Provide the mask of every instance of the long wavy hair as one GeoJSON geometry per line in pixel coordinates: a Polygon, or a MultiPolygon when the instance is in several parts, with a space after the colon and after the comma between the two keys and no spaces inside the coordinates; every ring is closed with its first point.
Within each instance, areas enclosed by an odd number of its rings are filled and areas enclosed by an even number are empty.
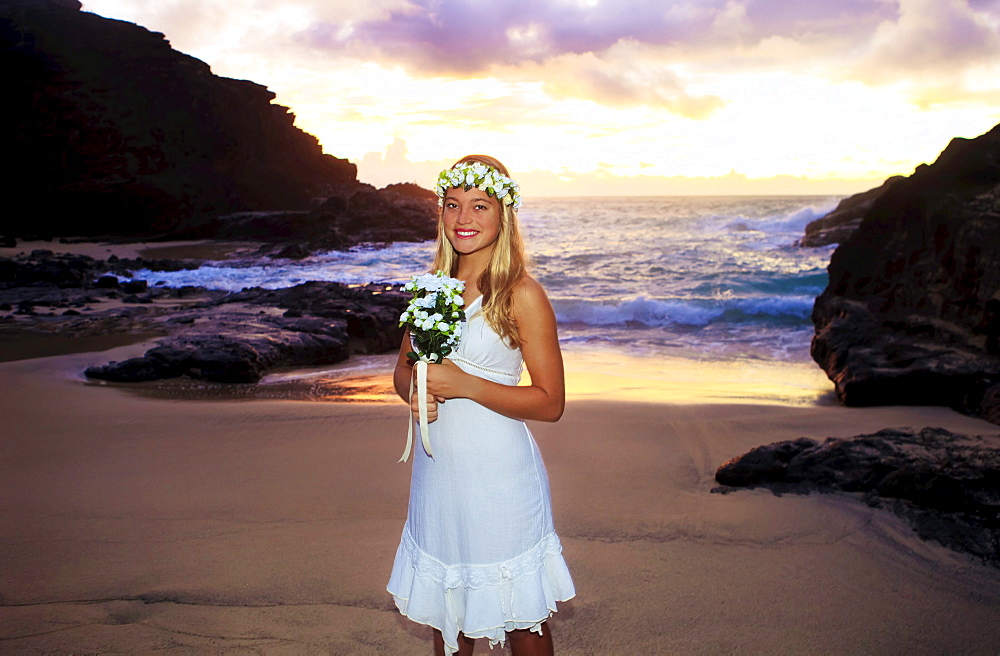
{"type": "MultiPolygon", "coordinates": [[[[483,298],[481,309],[486,321],[510,347],[519,348],[521,344],[513,314],[513,296],[514,288],[527,271],[527,258],[515,211],[509,206],[499,201],[500,227],[489,262],[477,283],[483,298]]],[[[443,232],[443,207],[439,215],[436,249],[433,270],[443,270],[453,276],[457,273],[458,255],[443,232]]],[[[493,157],[482,155],[468,155],[457,161],[451,168],[478,162],[495,169],[505,176],[510,177],[506,167],[493,157]]]]}

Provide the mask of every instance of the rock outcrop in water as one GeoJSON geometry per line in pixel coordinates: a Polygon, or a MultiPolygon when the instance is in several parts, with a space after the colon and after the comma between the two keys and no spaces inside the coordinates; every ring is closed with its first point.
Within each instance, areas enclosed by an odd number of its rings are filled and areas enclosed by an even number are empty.
{"type": "Polygon", "coordinates": [[[829,438],[821,442],[805,438],[759,447],[722,465],[716,472],[716,481],[727,487],[767,487],[778,493],[808,494],[812,492],[854,493],[871,506],[887,509],[908,520],[922,538],[936,541],[947,547],[973,555],[1000,567],[1000,436],[967,436],[928,426],[920,431],[890,429],[846,439],[829,438]]]}
{"type": "Polygon", "coordinates": [[[828,287],[816,300],[812,316],[816,329],[811,348],[812,356],[835,383],[837,395],[846,405],[944,405],[1000,423],[1000,126],[975,139],[955,139],[932,165],[919,167],[912,176],[895,182],[876,199],[855,232],[835,250],[831,258],[828,287]]]}
{"type": "Polygon", "coordinates": [[[888,179],[879,187],[851,196],[840,201],[835,209],[822,217],[811,222],[805,227],[804,236],[795,244],[802,247],[818,247],[836,243],[842,243],[857,229],[865,215],[877,199],[883,195],[894,183],[902,179],[902,176],[893,176],[888,179]]]}
{"type": "Polygon", "coordinates": [[[327,192],[328,197],[315,209],[303,212],[244,212],[192,220],[174,232],[173,237],[179,239],[212,239],[262,242],[261,252],[279,257],[300,258],[320,250],[343,250],[362,242],[425,241],[435,238],[437,229],[437,196],[425,190],[434,200],[399,192],[392,186],[378,190],[368,184],[338,185],[327,192]]]}
{"type": "MultiPolygon", "coordinates": [[[[204,304],[182,329],[163,339],[141,357],[88,368],[84,373],[91,378],[120,382],[140,382],[185,376],[221,383],[256,383],[270,370],[281,367],[303,367],[337,363],[347,359],[352,352],[377,353],[397,348],[403,331],[395,325],[406,303],[405,295],[378,285],[354,287],[328,282],[311,282],[282,290],[249,289],[204,304]]],[[[185,314],[180,313],[170,319],[175,322],[185,314]]]]}
{"type": "Polygon", "coordinates": [[[298,129],[288,108],[272,103],[276,95],[255,82],[217,77],[204,62],[173,50],[163,35],[127,22],[108,19],[82,11],[77,0],[0,0],[0,60],[4,73],[6,119],[0,129],[0,145],[9,164],[6,181],[12,193],[5,200],[3,237],[40,238],[64,237],[169,238],[192,234],[214,238],[210,227],[224,227],[226,236],[248,240],[260,233],[253,221],[220,216],[240,212],[297,211],[296,220],[270,220],[268,241],[278,241],[277,233],[294,242],[350,245],[371,236],[384,240],[433,237],[434,206],[357,183],[355,164],[324,154],[316,138],[298,129]],[[371,226],[373,222],[411,222],[396,231],[371,226]],[[308,214],[325,198],[336,207],[322,207],[308,214]]]}
{"type": "Polygon", "coordinates": [[[137,382],[185,376],[218,382],[255,383],[272,368],[327,365],[347,359],[351,353],[377,353],[397,349],[403,333],[396,323],[409,295],[379,285],[351,286],[326,282],[312,282],[281,290],[249,289],[233,294],[190,287],[174,288],[150,286],[145,280],[132,280],[132,272],[140,268],[167,270],[196,267],[196,263],[181,260],[117,259],[103,261],[80,255],[55,254],[43,249],[19,257],[0,260],[0,340],[4,334],[56,334],[68,338],[131,333],[163,337],[141,357],[89,368],[86,373],[92,378],[122,382],[137,382]]]}

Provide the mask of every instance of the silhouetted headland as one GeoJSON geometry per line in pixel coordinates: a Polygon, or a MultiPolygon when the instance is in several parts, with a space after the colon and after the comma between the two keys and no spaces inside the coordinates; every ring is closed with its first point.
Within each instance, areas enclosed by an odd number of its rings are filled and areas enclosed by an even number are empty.
{"type": "Polygon", "coordinates": [[[896,182],[904,178],[902,176],[891,176],[881,186],[843,199],[832,212],[811,222],[806,226],[803,237],[797,241],[796,245],[804,247],[817,247],[842,243],[857,229],[865,215],[877,198],[883,194],[896,182]]]}
{"type": "Polygon", "coordinates": [[[163,35],[130,23],[83,12],[77,0],[0,0],[0,43],[8,118],[2,127],[2,145],[12,167],[2,235],[9,245],[12,238],[86,237],[112,239],[250,239],[271,244],[294,244],[299,251],[345,248],[363,241],[423,240],[434,237],[434,194],[395,188],[379,190],[357,181],[356,165],[324,153],[317,139],[296,127],[288,108],[274,103],[275,94],[258,83],[215,76],[206,63],[172,49],[163,35]]]}
{"type": "MultiPolygon", "coordinates": [[[[1,236],[8,247],[18,239],[131,241],[206,240],[237,242],[242,255],[298,259],[316,251],[345,249],[363,242],[420,241],[433,238],[436,228],[436,195],[409,183],[378,189],[358,181],[355,164],[324,153],[316,138],[294,126],[294,116],[262,84],[215,76],[207,64],[173,49],[163,35],[132,24],[83,12],[77,0],[0,0],[0,55],[5,73],[6,103],[11,118],[2,125],[2,146],[13,166],[1,236]]],[[[34,334],[92,338],[136,333],[166,336],[144,357],[88,369],[88,376],[128,382],[184,376],[217,381],[252,382],[274,367],[326,365],[347,358],[350,353],[392,350],[399,344],[400,295],[380,287],[354,287],[315,282],[279,292],[251,289],[232,296],[197,288],[171,289],[132,279],[138,269],[162,270],[199,267],[198,258],[97,258],[33,249],[0,262],[0,328],[6,335],[34,334]]],[[[15,339],[2,358],[19,358],[15,339]]]]}
{"type": "Polygon", "coordinates": [[[954,139],[932,165],[921,165],[910,177],[889,181],[876,191],[857,228],[834,250],[829,267],[829,285],[816,301],[812,315],[816,330],[811,354],[835,384],[838,397],[847,405],[944,405],[1000,424],[1000,179],[1000,125],[977,139],[954,139]]]}

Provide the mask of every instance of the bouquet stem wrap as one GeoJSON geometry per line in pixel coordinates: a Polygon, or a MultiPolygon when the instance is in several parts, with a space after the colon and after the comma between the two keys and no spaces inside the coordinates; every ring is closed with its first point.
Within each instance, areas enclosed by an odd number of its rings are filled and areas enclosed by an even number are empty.
{"type": "MultiPolygon", "coordinates": [[[[433,457],[429,435],[428,410],[428,402],[426,386],[428,362],[420,358],[414,365],[416,371],[418,402],[418,416],[420,427],[422,445],[427,455],[433,457]]],[[[407,440],[404,452],[398,462],[407,462],[412,449],[414,425],[412,417],[409,423],[407,440]]],[[[409,396],[413,396],[413,380],[411,376],[409,396]]]]}
{"type": "MultiPolygon", "coordinates": [[[[440,363],[457,346],[460,339],[465,313],[461,308],[464,304],[461,294],[464,290],[464,282],[447,276],[439,270],[434,274],[413,276],[403,289],[412,293],[413,297],[400,318],[400,325],[408,328],[414,349],[406,355],[414,362],[416,378],[418,413],[422,445],[427,455],[433,457],[431,448],[428,415],[427,373],[429,364],[440,363]]],[[[414,423],[411,415],[409,423],[407,442],[399,462],[406,462],[412,450],[414,423]]],[[[414,383],[411,376],[409,398],[412,400],[414,383]]]]}

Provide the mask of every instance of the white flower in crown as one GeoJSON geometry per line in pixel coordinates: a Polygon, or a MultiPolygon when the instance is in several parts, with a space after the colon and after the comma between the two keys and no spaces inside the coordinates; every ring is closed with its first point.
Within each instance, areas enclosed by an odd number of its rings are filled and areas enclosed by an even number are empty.
{"type": "Polygon", "coordinates": [[[497,170],[478,162],[444,170],[439,174],[436,189],[436,193],[439,199],[439,206],[443,206],[443,200],[448,188],[462,187],[467,190],[474,187],[491,195],[504,204],[512,207],[516,212],[521,206],[521,197],[517,183],[502,174],[497,170]]]}

